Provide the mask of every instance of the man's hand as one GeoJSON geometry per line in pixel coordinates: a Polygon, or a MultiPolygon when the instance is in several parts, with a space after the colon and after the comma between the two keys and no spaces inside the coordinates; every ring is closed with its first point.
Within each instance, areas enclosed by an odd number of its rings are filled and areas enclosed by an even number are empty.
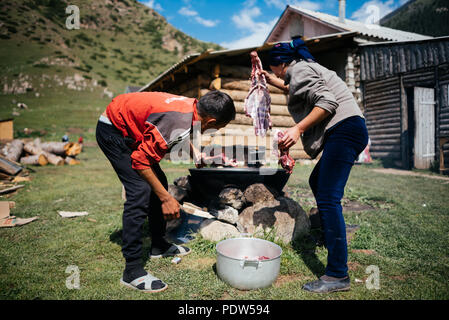
{"type": "Polygon", "coordinates": [[[168,196],[168,197],[161,200],[162,204],[162,212],[165,220],[171,220],[180,218],[180,205],[178,201],[173,197],[172,196],[168,196]]]}
{"type": "Polygon", "coordinates": [[[283,132],[284,136],[283,137],[279,142],[279,148],[282,149],[290,149],[293,145],[297,143],[303,131],[300,126],[296,125],[296,126],[290,128],[283,132]]]}
{"type": "Polygon", "coordinates": [[[160,199],[161,203],[162,212],[165,220],[169,220],[176,219],[180,217],[180,205],[177,200],[172,197],[164,187],[157,176],[154,172],[152,166],[151,168],[136,171],[150,184],[152,190],[156,195],[160,199]]]}

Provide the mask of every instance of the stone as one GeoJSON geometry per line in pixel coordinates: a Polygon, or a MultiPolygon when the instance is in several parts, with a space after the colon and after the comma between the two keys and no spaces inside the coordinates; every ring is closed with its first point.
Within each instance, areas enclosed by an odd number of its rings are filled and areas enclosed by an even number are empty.
{"type": "Polygon", "coordinates": [[[236,224],[238,219],[239,214],[238,210],[234,208],[229,206],[226,206],[222,209],[213,209],[209,211],[209,212],[219,220],[232,224],[236,224]]]}
{"type": "Polygon", "coordinates": [[[299,237],[302,237],[310,233],[310,222],[306,213],[297,202],[289,198],[283,197],[276,199],[262,202],[258,202],[251,206],[244,209],[239,215],[238,224],[244,227],[246,233],[255,236],[263,236],[268,233],[273,233],[275,239],[285,243],[289,243],[299,237]]]}
{"type": "Polygon", "coordinates": [[[261,183],[257,183],[249,186],[245,189],[244,194],[246,201],[255,204],[261,202],[265,202],[274,201],[277,196],[278,198],[279,194],[274,190],[261,183]]]}
{"type": "Polygon", "coordinates": [[[174,185],[185,189],[188,191],[191,191],[191,187],[189,181],[188,176],[181,176],[183,177],[179,177],[173,181],[174,185]]]}
{"type": "Polygon", "coordinates": [[[238,210],[242,209],[244,206],[246,202],[246,200],[243,193],[240,189],[236,188],[228,187],[222,190],[219,195],[219,200],[221,204],[225,206],[229,206],[238,210]]]}
{"type": "Polygon", "coordinates": [[[200,226],[199,231],[200,235],[205,239],[210,241],[217,242],[229,238],[239,237],[240,233],[235,226],[228,223],[222,222],[217,220],[207,219],[202,222],[200,226]]]}
{"type": "Polygon", "coordinates": [[[180,187],[173,185],[169,185],[168,188],[168,193],[176,199],[180,203],[188,199],[188,192],[184,189],[180,187]]]}

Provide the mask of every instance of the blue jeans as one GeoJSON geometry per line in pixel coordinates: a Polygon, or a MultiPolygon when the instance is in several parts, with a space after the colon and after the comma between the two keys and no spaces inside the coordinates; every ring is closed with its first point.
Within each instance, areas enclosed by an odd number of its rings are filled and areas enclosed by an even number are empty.
{"type": "Polygon", "coordinates": [[[364,119],[358,116],[354,116],[341,121],[326,132],[323,152],[321,158],[313,170],[309,179],[309,184],[312,190],[316,200],[319,213],[326,246],[328,251],[328,259],[325,274],[334,277],[344,277],[348,276],[347,255],[346,228],[342,212],[341,200],[344,194],[344,190],[352,167],[359,154],[363,151],[368,142],[368,134],[364,119]]]}

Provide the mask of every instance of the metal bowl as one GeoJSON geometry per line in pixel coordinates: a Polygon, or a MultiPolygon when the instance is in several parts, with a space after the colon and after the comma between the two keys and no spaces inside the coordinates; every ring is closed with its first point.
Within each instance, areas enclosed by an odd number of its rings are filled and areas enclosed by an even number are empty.
{"type": "Polygon", "coordinates": [[[243,290],[248,290],[268,287],[275,281],[279,274],[282,249],[274,243],[266,240],[255,238],[232,238],[220,242],[216,245],[217,259],[216,267],[219,278],[233,287],[243,290]],[[270,258],[265,260],[255,260],[250,257],[264,256],[270,258]]]}

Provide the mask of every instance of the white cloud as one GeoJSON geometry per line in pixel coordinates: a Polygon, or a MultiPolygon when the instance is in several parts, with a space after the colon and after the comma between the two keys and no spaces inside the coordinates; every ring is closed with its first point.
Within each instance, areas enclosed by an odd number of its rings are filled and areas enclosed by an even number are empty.
{"type": "Polygon", "coordinates": [[[245,47],[257,46],[262,45],[266,38],[278,19],[276,18],[268,22],[254,20],[263,14],[258,6],[254,6],[255,1],[246,1],[246,6],[237,14],[233,15],[231,19],[235,26],[241,31],[242,37],[233,41],[220,43],[222,46],[229,49],[233,49],[245,47]]]}
{"type": "Polygon", "coordinates": [[[235,49],[247,47],[259,46],[263,44],[272,28],[273,28],[277,20],[278,19],[276,19],[264,24],[263,28],[253,32],[248,35],[236,40],[222,43],[220,45],[226,48],[231,49],[235,49]]]}
{"type": "Polygon", "coordinates": [[[197,16],[198,14],[197,12],[187,7],[183,7],[177,12],[180,14],[186,16],[197,16]]]}
{"type": "Polygon", "coordinates": [[[219,22],[219,20],[210,20],[202,18],[199,16],[195,16],[194,18],[197,22],[206,27],[215,27],[219,22]]]}
{"type": "Polygon", "coordinates": [[[265,0],[265,2],[269,7],[273,6],[280,9],[284,9],[286,5],[286,1],[280,0],[265,0]]]}
{"type": "Polygon", "coordinates": [[[142,3],[150,8],[160,12],[163,11],[164,11],[160,4],[155,2],[155,0],[150,0],[146,1],[143,1],[142,3]]]}
{"type": "Polygon", "coordinates": [[[313,11],[319,11],[321,8],[321,4],[317,2],[304,0],[306,1],[293,1],[289,2],[289,4],[306,9],[313,11]]]}
{"type": "Polygon", "coordinates": [[[205,19],[200,16],[199,16],[198,12],[188,7],[183,7],[177,12],[182,15],[193,18],[196,22],[206,27],[215,27],[219,22],[219,20],[211,20],[205,19]]]}
{"type": "Polygon", "coordinates": [[[356,11],[352,14],[351,19],[369,24],[377,24],[382,17],[383,17],[397,8],[397,6],[394,2],[394,0],[388,0],[384,2],[380,0],[372,0],[366,2],[356,11]]]}
{"type": "Polygon", "coordinates": [[[275,7],[279,9],[285,9],[287,5],[291,5],[314,11],[317,11],[321,9],[321,3],[314,1],[305,0],[301,1],[295,0],[286,0],[288,1],[282,0],[264,0],[266,4],[270,7],[274,6],[275,7]]]}

